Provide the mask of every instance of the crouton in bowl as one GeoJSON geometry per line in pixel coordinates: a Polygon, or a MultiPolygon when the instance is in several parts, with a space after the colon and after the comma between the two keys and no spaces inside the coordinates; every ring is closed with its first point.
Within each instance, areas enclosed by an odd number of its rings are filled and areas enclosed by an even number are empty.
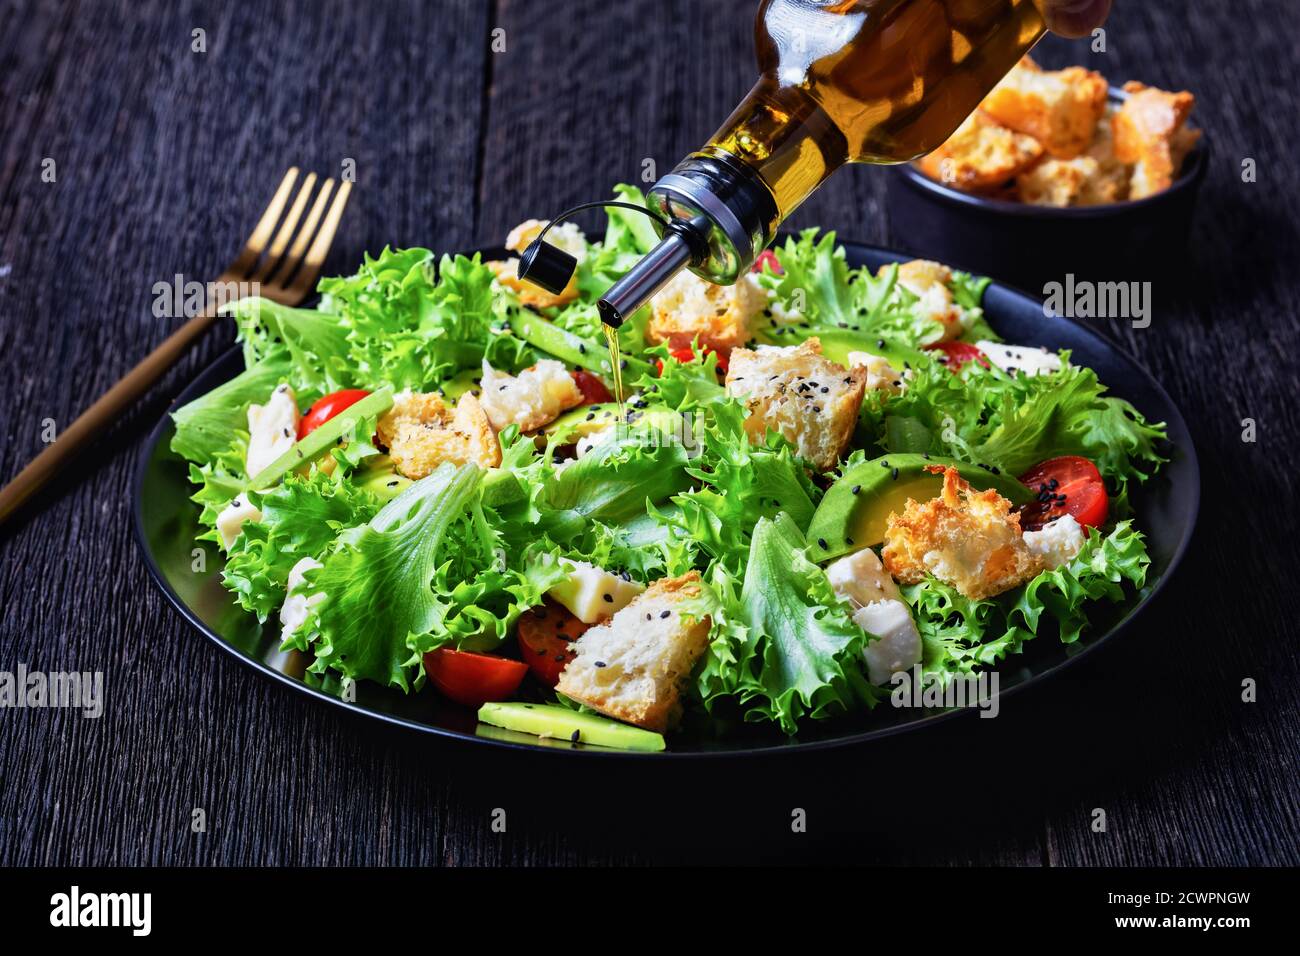
{"type": "Polygon", "coordinates": [[[1102,279],[1129,272],[1137,260],[1146,272],[1166,272],[1183,263],[1197,192],[1207,166],[1208,149],[1203,132],[1189,123],[1195,97],[1188,91],[1169,92],[1132,81],[1119,88],[1108,87],[1100,74],[1080,67],[1044,71],[1027,56],[940,148],[915,162],[897,167],[888,187],[888,208],[893,229],[900,242],[924,254],[1035,289],[1068,273],[1102,279]]]}

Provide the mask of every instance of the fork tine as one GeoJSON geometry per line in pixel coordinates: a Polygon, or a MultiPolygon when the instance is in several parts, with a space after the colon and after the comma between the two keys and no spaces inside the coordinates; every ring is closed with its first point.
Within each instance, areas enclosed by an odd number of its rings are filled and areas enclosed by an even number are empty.
{"type": "Polygon", "coordinates": [[[304,179],[294,200],[252,281],[261,282],[275,267],[293,235],[303,211],[313,191],[318,176],[312,171],[304,179]]]}
{"type": "Polygon", "coordinates": [[[255,263],[269,240],[291,191],[294,182],[300,170],[295,165],[287,170],[271,201],[266,208],[253,231],[248,237],[243,248],[235,260],[225,272],[229,274],[242,277],[255,263]]]}
{"type": "Polygon", "coordinates": [[[297,267],[316,229],[335,184],[333,178],[328,178],[323,181],[322,186],[303,225],[288,254],[284,259],[280,268],[266,284],[276,287],[285,287],[289,279],[297,267]]]}
{"type": "Polygon", "coordinates": [[[340,184],[325,220],[310,248],[303,266],[290,291],[290,295],[296,295],[300,300],[310,292],[327,256],[340,220],[350,195],[352,183],[347,180],[340,184]]]}

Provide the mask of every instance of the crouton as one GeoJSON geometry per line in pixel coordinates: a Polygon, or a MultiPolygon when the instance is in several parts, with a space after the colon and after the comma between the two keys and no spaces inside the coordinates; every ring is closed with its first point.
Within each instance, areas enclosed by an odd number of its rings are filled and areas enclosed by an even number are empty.
{"type": "Polygon", "coordinates": [[[981,108],[1000,124],[1037,140],[1051,156],[1061,159],[1073,158],[1083,152],[1093,140],[1095,130],[1106,109],[1108,87],[1101,74],[1077,66],[1058,71],[1043,71],[1030,61],[1028,66],[1022,61],[992,90],[981,104],[981,108]]]}
{"type": "Polygon", "coordinates": [[[821,472],[833,467],[850,441],[858,417],[868,373],[863,366],[849,370],[822,357],[819,339],[813,336],[796,347],[751,349],[737,348],[732,352],[726,380],[726,392],[744,402],[747,412],[744,426],[752,441],[762,442],[769,428],[780,433],[821,472]]]}
{"type": "Polygon", "coordinates": [[[993,596],[1033,578],[1044,567],[1042,557],[1031,552],[1021,533],[1019,514],[1011,512],[1011,503],[992,489],[976,493],[955,469],[929,465],[928,471],[944,473],[942,494],[926,502],[908,499],[902,515],[892,512],[888,518],[882,555],[884,566],[897,581],[904,584],[922,583],[928,572],[975,601],[993,596]]]}
{"type": "Polygon", "coordinates": [[[985,192],[995,189],[1030,167],[1043,156],[1043,147],[1032,137],[1013,131],[999,124],[986,114],[978,110],[963,122],[948,140],[937,149],[917,162],[921,171],[934,180],[964,191],[985,192]]]}
{"type": "Polygon", "coordinates": [[[438,395],[425,393],[402,393],[395,397],[394,407],[379,420],[377,430],[380,441],[386,446],[399,474],[414,480],[428,476],[442,463],[464,464],[473,463],[485,468],[498,467],[502,459],[501,448],[482,406],[472,393],[463,394],[452,411],[438,395]]]}
{"type": "Polygon", "coordinates": [[[1016,184],[1018,198],[1025,203],[1055,207],[1090,206],[1116,202],[1121,198],[1125,188],[1126,176],[1122,170],[1119,177],[1112,175],[1097,158],[1087,155],[1068,160],[1048,159],[1018,177],[1016,184]]]}
{"type": "Polygon", "coordinates": [[[952,272],[948,266],[929,260],[911,260],[900,265],[898,269],[898,281],[900,285],[920,298],[913,308],[920,317],[938,322],[943,328],[942,342],[958,338],[965,330],[969,321],[966,311],[955,303],[952,292],[952,272]]]}
{"type": "Polygon", "coordinates": [[[646,329],[646,339],[653,344],[667,343],[673,349],[691,347],[697,337],[704,348],[712,349],[726,359],[732,349],[744,344],[751,337],[751,320],[768,305],[767,295],[750,274],[742,275],[734,284],[727,286],[711,283],[683,269],[651,299],[652,315],[646,329]]]}
{"type": "MultiPolygon", "coordinates": [[[[502,261],[490,261],[485,264],[496,276],[498,282],[515,293],[521,304],[536,309],[544,309],[563,306],[578,298],[577,270],[566,286],[558,295],[518,278],[519,260],[513,257],[502,261]]],[[[585,260],[587,248],[585,236],[574,223],[562,223],[548,232],[544,241],[572,255],[580,265],[585,260]]],[[[507,236],[505,248],[521,253],[536,239],[548,222],[543,220],[529,219],[514,227],[507,236]]]]}
{"type": "Polygon", "coordinates": [[[545,359],[524,370],[516,377],[494,369],[484,360],[481,384],[481,403],[494,429],[499,431],[511,424],[517,424],[523,432],[533,431],[551,422],[563,412],[582,403],[583,396],[573,379],[560,361],[545,359]]]}
{"type": "Polygon", "coordinates": [[[1186,155],[1199,138],[1200,131],[1187,129],[1184,125],[1195,103],[1194,95],[1187,91],[1172,93],[1131,81],[1123,87],[1129,95],[1111,120],[1115,156],[1122,162],[1134,164],[1129,193],[1130,198],[1139,199],[1167,189],[1177,176],[1186,155]]]}
{"type": "Polygon", "coordinates": [[[606,715],[650,730],[663,731],[680,713],[680,689],[707,645],[711,619],[692,615],[688,604],[702,595],[699,572],[693,571],[680,577],[658,580],[605,623],[589,628],[571,647],[575,655],[561,673],[556,691],[606,715]]]}

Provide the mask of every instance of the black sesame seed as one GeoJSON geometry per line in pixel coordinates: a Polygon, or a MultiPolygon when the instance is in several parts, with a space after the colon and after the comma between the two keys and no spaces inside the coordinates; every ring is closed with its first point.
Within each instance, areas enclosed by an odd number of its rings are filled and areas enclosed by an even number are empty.
{"type": "Polygon", "coordinates": [[[823,550],[828,550],[828,544],[824,538],[819,538],[817,542],[819,546],[823,550]]]}
{"type": "Polygon", "coordinates": [[[861,485],[854,485],[851,489],[851,494],[856,495],[861,491],[861,485]]]}
{"type": "Polygon", "coordinates": [[[594,666],[598,668],[603,668],[607,666],[606,662],[598,660],[594,662],[594,666]]]}
{"type": "Polygon", "coordinates": [[[570,736],[571,742],[579,742],[580,738],[580,730],[575,729],[570,736]]]}
{"type": "Polygon", "coordinates": [[[671,614],[671,610],[663,610],[660,615],[660,619],[664,619],[668,618],[671,614]]]}
{"type": "Polygon", "coordinates": [[[604,593],[602,596],[604,601],[608,603],[613,603],[612,595],[608,593],[604,593]]]}
{"type": "Polygon", "coordinates": [[[854,539],[851,537],[847,537],[846,535],[846,544],[850,545],[850,546],[854,544],[854,539]]]}
{"type": "Polygon", "coordinates": [[[579,350],[580,354],[586,354],[586,349],[585,344],[579,342],[579,350]]]}
{"type": "Polygon", "coordinates": [[[891,471],[891,480],[897,480],[899,476],[899,470],[896,466],[891,471]]]}

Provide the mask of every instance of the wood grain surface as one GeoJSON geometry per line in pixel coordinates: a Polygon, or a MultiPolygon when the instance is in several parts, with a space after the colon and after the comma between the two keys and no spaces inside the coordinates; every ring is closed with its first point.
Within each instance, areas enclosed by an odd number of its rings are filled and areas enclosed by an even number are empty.
{"type": "MultiPolygon", "coordinates": [[[[856,750],[706,768],[696,765],[608,768],[423,740],[336,713],[262,679],[190,631],[149,580],[130,530],[130,480],[140,440],[182,386],[231,342],[229,328],[216,332],[21,521],[0,532],[0,669],[104,671],[106,706],[99,720],[60,710],[0,710],[0,864],[524,864],[786,862],[1068,865],[1297,864],[1300,655],[1296,646],[1297,352],[1300,314],[1294,149],[1300,6],[1288,0],[1117,1],[1104,55],[1053,37],[1039,49],[1046,65],[1087,62],[1111,78],[1193,90],[1212,151],[1185,270],[1155,287],[1151,327],[1098,323],[1164,383],[1194,429],[1205,489],[1198,532],[1181,571],[1135,631],[1055,681],[1007,701],[997,721],[964,720],[856,750]],[[807,811],[808,832],[790,832],[794,808],[807,811]],[[494,808],[507,810],[507,832],[489,828],[494,808]],[[1243,680],[1256,681],[1258,702],[1242,702],[1243,680]],[[1257,182],[1241,181],[1245,158],[1256,160],[1257,182]],[[1242,442],[1244,418],[1256,421],[1257,442],[1242,442]],[[207,832],[191,832],[194,809],[205,811],[207,832]],[[1096,808],[1106,810],[1106,832],[1090,827],[1096,808]]],[[[67,423],[173,327],[151,313],[154,282],[209,278],[233,253],[288,164],[335,175],[353,159],[358,183],[327,270],[350,271],[364,251],[415,243],[441,250],[497,242],[514,222],[604,195],[613,183],[665,171],[710,134],[752,82],[752,0],[312,2],[254,4],[0,1],[0,481],[39,451],[46,422],[67,423]],[[205,30],[206,53],[192,52],[193,30],[205,30]]],[[[884,170],[858,167],[840,173],[794,217],[864,241],[908,247],[906,224],[886,220],[884,170]]]]}

